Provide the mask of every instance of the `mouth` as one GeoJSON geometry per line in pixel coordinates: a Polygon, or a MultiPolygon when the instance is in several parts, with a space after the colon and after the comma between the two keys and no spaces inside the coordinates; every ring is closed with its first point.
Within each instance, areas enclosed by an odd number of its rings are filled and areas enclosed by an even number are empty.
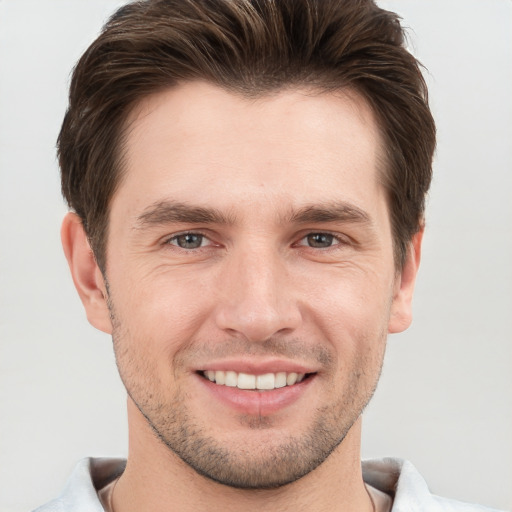
{"type": "Polygon", "coordinates": [[[239,359],[210,362],[201,367],[195,369],[195,375],[200,388],[204,390],[205,407],[211,408],[215,418],[218,413],[220,404],[233,412],[247,416],[265,416],[279,414],[300,401],[305,406],[315,395],[315,391],[320,370],[313,366],[285,360],[271,359],[255,361],[251,361],[239,359]]]}
{"type": "Polygon", "coordinates": [[[213,383],[220,386],[225,386],[245,390],[268,391],[293,386],[311,377],[313,373],[282,372],[259,374],[259,375],[234,371],[210,370],[206,370],[198,372],[201,376],[213,383]]]}

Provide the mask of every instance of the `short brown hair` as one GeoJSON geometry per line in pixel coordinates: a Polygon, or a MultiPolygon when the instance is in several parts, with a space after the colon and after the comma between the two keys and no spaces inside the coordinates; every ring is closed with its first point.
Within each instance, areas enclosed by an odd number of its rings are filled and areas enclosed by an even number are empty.
{"type": "Polygon", "coordinates": [[[126,119],[135,104],[147,95],[185,81],[205,80],[235,93],[251,97],[264,95],[286,87],[307,87],[326,92],[349,88],[356,91],[368,101],[376,116],[383,138],[386,162],[382,180],[388,194],[397,268],[403,264],[411,237],[419,230],[423,221],[425,198],[431,179],[432,158],[435,146],[435,125],[428,106],[427,89],[417,61],[405,48],[404,34],[397,15],[379,8],[372,0],[147,0],[130,3],[118,10],[105,25],[102,32],[77,63],[71,81],[69,105],[58,140],[58,151],[62,177],[62,191],[69,205],[81,218],[99,266],[105,273],[109,204],[121,178],[123,130],[126,119]]]}

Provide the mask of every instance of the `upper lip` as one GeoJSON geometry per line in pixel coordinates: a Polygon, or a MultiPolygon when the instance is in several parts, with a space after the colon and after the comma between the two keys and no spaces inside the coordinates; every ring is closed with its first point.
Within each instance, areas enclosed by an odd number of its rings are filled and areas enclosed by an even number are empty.
{"type": "Polygon", "coordinates": [[[243,359],[225,359],[217,361],[211,361],[197,368],[197,371],[234,371],[238,373],[244,373],[256,375],[261,375],[269,373],[277,373],[281,372],[292,373],[292,372],[305,374],[308,373],[315,373],[319,370],[316,365],[310,365],[288,360],[278,359],[257,360],[243,359]]]}

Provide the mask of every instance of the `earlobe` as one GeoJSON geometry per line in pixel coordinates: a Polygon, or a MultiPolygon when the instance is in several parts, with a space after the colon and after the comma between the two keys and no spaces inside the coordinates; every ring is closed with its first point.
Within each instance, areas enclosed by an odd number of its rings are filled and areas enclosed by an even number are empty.
{"type": "Polygon", "coordinates": [[[388,329],[388,333],[398,333],[407,329],[410,325],[412,321],[412,302],[415,283],[421,257],[421,247],[424,230],[423,226],[413,237],[409,245],[404,266],[397,276],[388,329]]]}
{"type": "Polygon", "coordinates": [[[89,243],[80,218],[74,213],[69,212],[64,218],[61,229],[61,238],[64,251],[72,276],[74,283],[85,309],[89,322],[96,328],[109,334],[113,331],[107,301],[107,293],[103,276],[97,264],[89,243]]]}

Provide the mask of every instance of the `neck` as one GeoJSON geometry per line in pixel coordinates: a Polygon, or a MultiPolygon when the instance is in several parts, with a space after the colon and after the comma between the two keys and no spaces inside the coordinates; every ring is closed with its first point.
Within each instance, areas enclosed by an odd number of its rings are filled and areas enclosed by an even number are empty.
{"type": "Polygon", "coordinates": [[[246,512],[264,511],[267,506],[273,510],[301,512],[340,511],[372,511],[372,505],[363,483],[360,459],[361,418],[355,423],[343,441],[329,457],[313,471],[295,482],[276,489],[264,490],[249,490],[237,489],[217,483],[197,473],[164,445],[148,427],[146,421],[129,400],[130,436],[129,454],[126,469],[116,485],[113,501],[114,512],[133,512],[143,510],[158,512],[178,511],[183,512],[206,510],[210,512],[222,512],[242,509],[246,512]]]}

